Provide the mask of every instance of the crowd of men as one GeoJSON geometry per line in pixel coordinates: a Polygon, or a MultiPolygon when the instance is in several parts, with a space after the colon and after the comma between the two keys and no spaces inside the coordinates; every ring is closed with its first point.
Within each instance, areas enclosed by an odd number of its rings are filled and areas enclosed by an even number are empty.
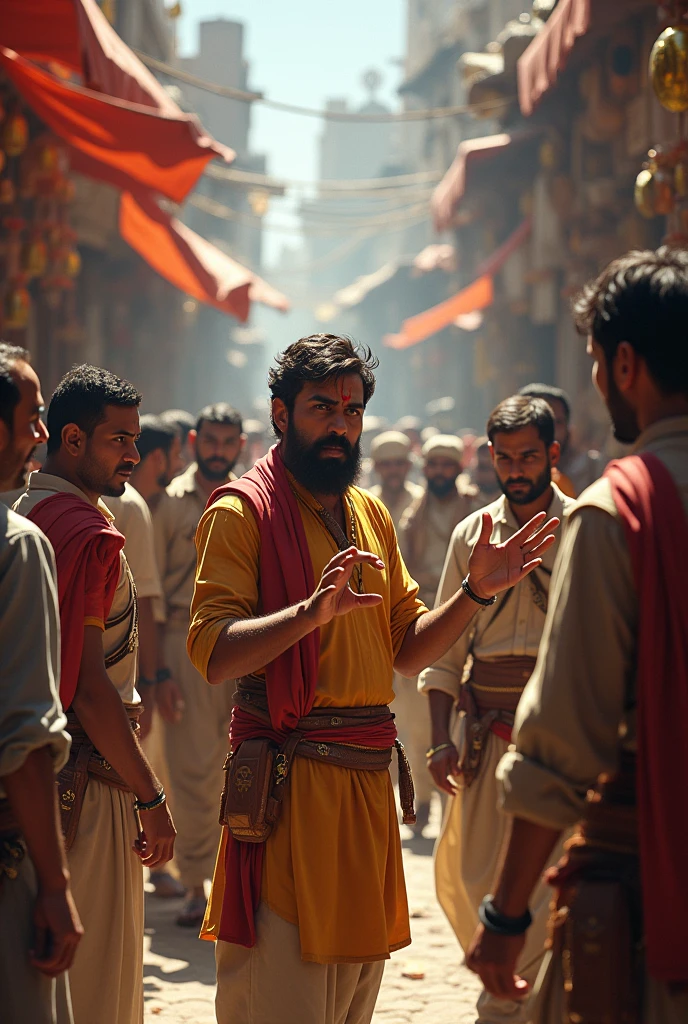
{"type": "Polygon", "coordinates": [[[268,376],[275,445],[267,451],[257,425],[247,435],[240,413],[225,403],[139,416],[142,397],[133,385],[98,367],[78,365],[59,382],[45,414],[40,382],[26,350],[0,343],[0,987],[9,1024],[141,1024],[143,1017],[143,867],[148,868],[154,896],[180,900],[176,922],[216,942],[218,1024],[362,1024],[371,1020],[386,958],[411,942],[398,820],[420,835],[428,824],[433,793],[442,794],[442,829],[435,851],[437,897],[471,966],[484,981],[476,1012],[480,1024],[606,1020],[680,1021],[688,1015],[688,958],[680,935],[688,904],[680,857],[688,832],[681,721],[688,691],[687,635],[688,375],[684,334],[688,302],[688,257],[667,249],[618,259],[579,297],[574,311],[619,442],[635,443],[635,455],[611,464],[571,443],[571,402],[561,389],[533,382],[502,401],[489,416],[484,437],[446,433],[407,419],[373,437],[362,466],[362,417],[375,389],[373,354],[334,334],[304,337],[278,356],[268,376]]]}

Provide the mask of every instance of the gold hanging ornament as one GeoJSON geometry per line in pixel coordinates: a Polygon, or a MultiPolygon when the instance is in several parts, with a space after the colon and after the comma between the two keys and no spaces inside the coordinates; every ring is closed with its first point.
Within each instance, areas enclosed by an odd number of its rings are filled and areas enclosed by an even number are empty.
{"type": "Polygon", "coordinates": [[[649,70],[653,89],[660,103],[668,110],[674,113],[680,113],[688,110],[688,34],[683,26],[670,26],[663,31],[655,42],[650,55],[649,70]]]}
{"type": "Polygon", "coordinates": [[[645,219],[651,219],[655,217],[654,200],[654,176],[648,167],[641,170],[636,179],[634,190],[634,202],[637,210],[645,219]]]}
{"type": "Polygon", "coordinates": [[[4,304],[4,326],[8,329],[23,329],[27,327],[30,313],[30,296],[24,285],[25,279],[22,275],[18,275],[10,284],[5,295],[4,304]]]}

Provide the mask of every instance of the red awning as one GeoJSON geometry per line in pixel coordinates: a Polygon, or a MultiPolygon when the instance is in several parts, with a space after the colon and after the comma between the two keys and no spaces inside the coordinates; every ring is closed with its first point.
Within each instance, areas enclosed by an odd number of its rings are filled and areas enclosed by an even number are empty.
{"type": "Polygon", "coordinates": [[[554,83],[565,66],[576,39],[586,33],[590,24],[591,0],[560,0],[541,32],[534,38],[517,62],[518,91],[520,108],[524,116],[529,116],[541,98],[554,83]]]}
{"type": "Polygon", "coordinates": [[[120,202],[119,227],[121,236],[155,270],[178,289],[201,302],[208,304],[243,321],[247,319],[251,302],[258,302],[284,312],[290,308],[287,298],[256,275],[236,262],[182,223],[161,209],[148,192],[135,195],[124,192],[120,202]]]}
{"type": "Polygon", "coordinates": [[[399,334],[385,336],[384,343],[389,348],[402,349],[414,345],[437,333],[455,322],[458,318],[484,309],[491,305],[493,300],[493,275],[499,271],[509,257],[529,236],[532,225],[530,219],[526,219],[492,255],[477,268],[478,277],[474,282],[449,299],[405,321],[399,334]]]}
{"type": "Polygon", "coordinates": [[[460,143],[454,161],[434,191],[430,204],[435,228],[437,232],[445,231],[451,226],[455,211],[464,195],[467,187],[469,170],[475,164],[498,155],[512,145],[531,140],[539,134],[539,130],[530,128],[512,133],[505,133],[466,140],[460,143]]]}
{"type": "Polygon", "coordinates": [[[0,47],[0,64],[24,99],[53,132],[67,143],[76,154],[73,165],[76,170],[121,188],[130,188],[134,185],[149,187],[180,203],[193,187],[209,160],[218,154],[217,144],[203,132],[196,119],[185,115],[175,119],[142,105],[128,103],[64,81],[42,70],[13,51],[0,47]]]}

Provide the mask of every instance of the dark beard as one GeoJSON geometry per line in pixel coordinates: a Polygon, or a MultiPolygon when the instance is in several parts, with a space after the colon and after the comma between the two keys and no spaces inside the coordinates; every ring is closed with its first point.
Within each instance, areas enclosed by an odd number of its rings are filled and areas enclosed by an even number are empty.
{"type": "Polygon", "coordinates": [[[235,463],[230,463],[226,460],[222,460],[222,468],[213,468],[208,462],[197,457],[196,462],[199,470],[201,474],[207,481],[212,482],[220,483],[226,480],[233,468],[235,463]]]}
{"type": "Polygon", "coordinates": [[[613,370],[607,363],[608,391],[606,404],[612,420],[614,439],[624,444],[631,444],[635,442],[640,434],[640,430],[636,414],[618,389],[613,377],[613,370]]]}
{"type": "Polygon", "coordinates": [[[438,479],[427,479],[427,486],[428,490],[435,498],[442,499],[450,495],[453,490],[456,490],[456,479],[451,479],[440,478],[438,479]]]}
{"type": "Polygon", "coordinates": [[[352,447],[347,438],[336,435],[331,435],[310,445],[304,442],[290,421],[285,435],[283,456],[285,464],[300,484],[313,494],[342,495],[355,481],[360,473],[361,463],[361,451],[360,440],[352,447]],[[340,447],[345,456],[344,460],[329,458],[321,458],[320,451],[327,447],[340,447]]]}
{"type": "Polygon", "coordinates": [[[528,505],[534,502],[540,498],[551,484],[551,466],[548,460],[548,464],[542,474],[533,482],[521,479],[504,483],[499,479],[499,486],[509,502],[514,505],[528,505]],[[509,485],[516,482],[530,484],[529,489],[521,494],[517,495],[512,494],[509,485]]]}

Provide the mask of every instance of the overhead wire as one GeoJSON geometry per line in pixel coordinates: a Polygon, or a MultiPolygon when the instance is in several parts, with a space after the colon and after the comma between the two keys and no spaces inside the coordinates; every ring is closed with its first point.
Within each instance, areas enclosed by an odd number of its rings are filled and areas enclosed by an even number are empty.
{"type": "Polygon", "coordinates": [[[334,121],[365,123],[409,122],[451,117],[480,111],[486,114],[502,110],[509,97],[502,97],[479,103],[394,112],[367,113],[313,108],[269,99],[259,92],[253,92],[229,86],[222,86],[172,66],[139,50],[134,50],[138,57],[150,69],[199,89],[242,102],[258,103],[269,108],[284,112],[334,121]]]}
{"type": "Polygon", "coordinates": [[[209,162],[204,173],[210,178],[231,183],[280,188],[285,187],[304,188],[322,191],[360,194],[362,190],[378,191],[397,190],[435,183],[441,179],[441,174],[431,171],[424,171],[407,174],[374,178],[348,179],[320,179],[316,181],[309,181],[302,179],[284,179],[258,173],[245,171],[209,162]]]}

